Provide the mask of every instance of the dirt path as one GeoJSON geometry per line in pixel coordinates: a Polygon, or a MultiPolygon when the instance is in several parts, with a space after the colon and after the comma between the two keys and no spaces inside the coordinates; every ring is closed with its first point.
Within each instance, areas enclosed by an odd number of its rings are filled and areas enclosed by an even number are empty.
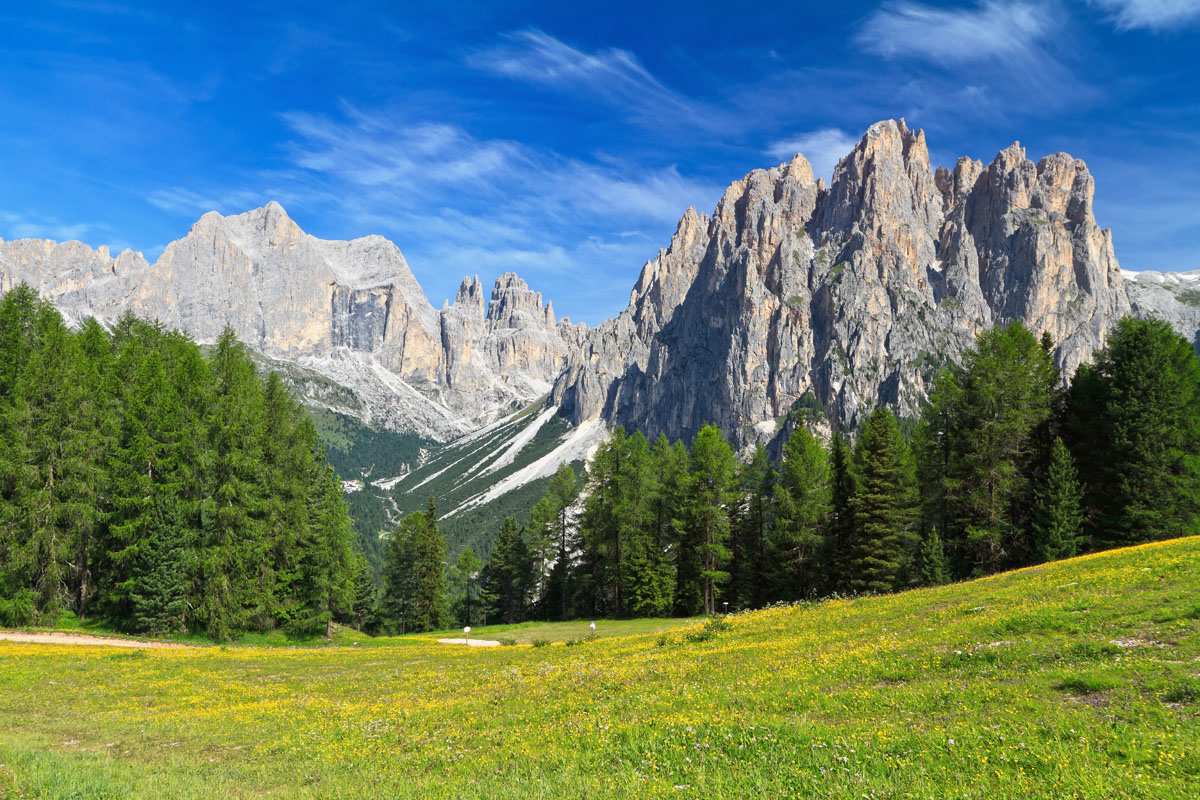
{"type": "Polygon", "coordinates": [[[472,647],[487,647],[498,646],[502,643],[498,641],[475,639],[453,638],[437,639],[438,643],[455,644],[467,644],[472,647]]]}
{"type": "Polygon", "coordinates": [[[99,637],[90,635],[57,632],[37,633],[27,633],[0,631],[0,640],[27,643],[36,643],[105,646],[146,649],[172,649],[189,647],[183,644],[160,642],[151,642],[114,638],[99,637]]]}

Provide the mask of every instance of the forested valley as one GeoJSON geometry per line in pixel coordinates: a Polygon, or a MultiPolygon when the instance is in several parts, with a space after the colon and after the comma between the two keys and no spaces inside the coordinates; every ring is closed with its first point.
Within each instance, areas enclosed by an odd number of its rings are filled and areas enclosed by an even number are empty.
{"type": "Polygon", "coordinates": [[[341,488],[326,460],[312,423],[274,373],[262,379],[245,349],[228,329],[207,354],[185,335],[126,315],[108,331],[92,319],[73,332],[55,309],[25,285],[7,292],[0,303],[0,625],[52,626],[64,610],[80,618],[99,616],[118,629],[156,634],[201,631],[220,641],[242,631],[278,628],[299,632],[325,632],[335,617],[351,617],[357,586],[370,575],[356,549],[341,488]]]}
{"type": "Polygon", "coordinates": [[[871,412],[852,441],[835,429],[827,445],[796,423],[776,465],[760,447],[746,463],[739,463],[719,429],[707,425],[689,445],[616,429],[580,474],[564,463],[526,521],[504,519],[483,567],[479,555],[467,549],[447,568],[433,499],[386,538],[383,590],[366,623],[379,630],[420,631],[457,624],[508,623],[538,619],[709,614],[826,597],[888,592],[964,579],[1097,550],[1194,534],[1200,509],[1200,363],[1192,347],[1162,322],[1125,318],[1090,365],[1081,366],[1066,388],[1050,354],[1051,346],[1018,323],[985,332],[960,363],[943,370],[920,420],[899,420],[885,407],[871,412]]]}
{"type": "Polygon", "coordinates": [[[92,319],[72,331],[52,306],[21,285],[0,301],[0,626],[52,626],[63,612],[102,619],[118,629],[155,634],[201,632],[221,641],[245,631],[279,629],[300,634],[327,633],[335,620],[373,632],[407,633],[470,624],[600,617],[694,616],[800,601],[940,584],[1097,550],[1195,533],[1200,506],[1200,364],[1192,347],[1161,321],[1122,320],[1104,348],[1064,386],[1047,341],[1016,323],[985,332],[959,364],[943,369],[920,420],[899,420],[884,406],[870,413],[852,438],[835,429],[825,442],[797,416],[776,460],[760,447],[742,464],[718,428],[706,425],[689,444],[616,429],[580,472],[563,463],[525,519],[504,518],[485,553],[464,549],[449,564],[435,497],[381,536],[383,571],[375,576],[355,539],[340,482],[328,463],[311,419],[275,374],[259,375],[249,353],[228,330],[206,351],[184,335],[127,315],[108,330],[92,319]]]}

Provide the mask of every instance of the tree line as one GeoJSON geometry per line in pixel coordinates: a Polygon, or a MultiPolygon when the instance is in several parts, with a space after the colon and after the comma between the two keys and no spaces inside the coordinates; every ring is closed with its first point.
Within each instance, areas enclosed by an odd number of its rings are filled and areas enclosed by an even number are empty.
{"type": "Polygon", "coordinates": [[[618,428],[598,449],[581,476],[563,464],[524,526],[511,517],[503,521],[485,567],[469,550],[447,569],[432,496],[426,512],[409,517],[388,542],[380,625],[421,631],[448,625],[581,617],[693,615],[836,595],[886,592],[965,579],[1086,552],[1196,533],[1200,501],[1200,364],[1193,348],[1163,321],[1121,320],[1104,348],[1065,385],[1052,357],[1052,342],[1015,323],[984,332],[959,363],[943,369],[919,420],[900,421],[884,406],[871,412],[852,441],[835,429],[826,445],[801,424],[788,437],[776,465],[761,446],[741,464],[718,428],[706,425],[688,447],[660,435],[654,442],[618,428]],[[410,587],[424,585],[420,600],[410,587]]]}
{"type": "Polygon", "coordinates": [[[262,379],[245,349],[228,328],[207,354],[185,335],[126,314],[108,331],[93,319],[70,331],[59,313],[27,286],[18,286],[0,300],[0,625],[51,625],[64,609],[82,618],[99,614],[124,629],[154,633],[201,630],[218,640],[240,631],[282,627],[298,631],[325,631],[335,616],[351,617],[364,562],[355,550],[346,503],[309,419],[275,374],[262,379]]]}

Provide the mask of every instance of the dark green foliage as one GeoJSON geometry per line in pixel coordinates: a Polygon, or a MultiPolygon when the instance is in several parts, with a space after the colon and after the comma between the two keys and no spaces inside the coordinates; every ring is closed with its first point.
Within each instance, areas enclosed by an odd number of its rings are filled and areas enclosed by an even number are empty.
{"type": "Polygon", "coordinates": [[[909,578],[916,527],[918,504],[915,475],[909,450],[899,431],[894,415],[887,408],[879,408],[867,419],[855,449],[855,467],[859,482],[853,498],[855,531],[850,564],[850,588],[858,592],[887,592],[902,588],[909,578]]]}
{"type": "Polygon", "coordinates": [[[490,560],[483,572],[482,580],[483,588],[484,619],[493,623],[515,623],[524,619],[534,582],[533,563],[527,544],[515,519],[509,516],[503,522],[490,560]]]}
{"type": "Polygon", "coordinates": [[[354,559],[354,594],[350,617],[355,629],[359,631],[374,631],[378,621],[378,612],[379,592],[372,569],[363,554],[356,553],[354,559]]]}
{"type": "Polygon", "coordinates": [[[579,496],[579,478],[571,464],[561,464],[547,487],[543,500],[549,521],[550,538],[555,549],[554,558],[543,597],[544,617],[564,620],[569,617],[569,603],[572,592],[570,577],[572,557],[573,529],[571,510],[579,496]]]}
{"type": "Polygon", "coordinates": [[[390,535],[385,553],[384,585],[381,603],[381,615],[385,624],[399,633],[423,632],[443,628],[449,623],[449,600],[445,582],[446,564],[445,543],[438,529],[435,503],[431,493],[426,511],[410,513],[390,535]]]}
{"type": "Polygon", "coordinates": [[[1068,397],[1067,436],[1081,470],[1092,538],[1104,547],[1195,534],[1200,501],[1200,364],[1192,348],[1163,321],[1122,319],[1093,368],[1079,370],[1068,397]]]}
{"type": "Polygon", "coordinates": [[[51,623],[60,608],[70,608],[80,619],[95,611],[130,629],[159,633],[201,624],[213,638],[226,638],[240,630],[271,627],[306,619],[326,622],[346,605],[348,521],[338,486],[299,407],[273,377],[264,382],[232,334],[224,334],[208,360],[188,338],[126,315],[110,333],[91,320],[75,332],[68,331],[56,311],[24,287],[17,287],[0,302],[0,616],[6,624],[51,623]]]}
{"type": "Polygon", "coordinates": [[[1036,494],[1036,502],[1033,525],[1034,559],[1038,561],[1048,561],[1071,557],[1077,554],[1081,546],[1083,523],[1081,507],[1082,494],[1073,459],[1060,438],[1055,438],[1051,450],[1050,461],[1036,494]]]}
{"type": "Polygon", "coordinates": [[[730,578],[727,569],[730,553],[728,545],[730,526],[729,510],[736,501],[736,463],[731,449],[718,428],[707,424],[698,433],[692,445],[683,502],[680,550],[691,553],[700,566],[699,585],[701,596],[701,607],[690,606],[690,613],[716,613],[720,587],[730,578]]]}
{"type": "Polygon", "coordinates": [[[829,591],[844,594],[850,590],[851,578],[851,560],[855,542],[855,526],[853,501],[855,493],[855,480],[852,470],[850,454],[841,433],[835,429],[832,436],[830,447],[830,514],[827,520],[828,538],[828,554],[825,560],[830,582],[829,591]]]}
{"type": "Polygon", "coordinates": [[[934,586],[948,583],[951,579],[950,569],[937,528],[931,527],[926,533],[922,542],[919,561],[920,565],[920,582],[924,585],[934,586]]]}
{"type": "Polygon", "coordinates": [[[769,593],[768,583],[764,578],[764,571],[773,565],[772,554],[768,554],[768,537],[772,530],[779,530],[779,526],[772,526],[776,474],[771,466],[765,448],[758,446],[749,462],[739,467],[738,477],[739,503],[735,506],[731,534],[730,577],[728,595],[734,608],[753,608],[764,604],[769,593]]]}
{"type": "Polygon", "coordinates": [[[982,333],[975,348],[964,355],[962,367],[944,370],[937,383],[921,426],[918,448],[925,510],[948,547],[958,575],[985,573],[1028,562],[1030,552],[1031,482],[1046,448],[1045,435],[1055,408],[1059,376],[1050,355],[1036,337],[1018,322],[982,333]]]}
{"type": "Polygon", "coordinates": [[[774,491],[775,519],[769,538],[769,556],[759,572],[768,576],[768,597],[759,600],[777,601],[809,597],[816,594],[825,581],[822,564],[826,551],[825,538],[831,507],[831,473],[828,453],[818,440],[804,427],[794,429],[785,446],[778,481],[774,491]]]}
{"type": "Polygon", "coordinates": [[[453,615],[458,624],[467,626],[475,624],[481,617],[480,602],[478,584],[484,564],[470,547],[461,552],[451,568],[452,600],[453,615]]]}

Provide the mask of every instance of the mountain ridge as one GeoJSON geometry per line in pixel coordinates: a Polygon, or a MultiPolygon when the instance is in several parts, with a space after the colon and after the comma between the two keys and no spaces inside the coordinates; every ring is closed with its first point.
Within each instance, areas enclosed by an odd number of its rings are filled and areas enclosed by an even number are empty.
{"type": "Polygon", "coordinates": [[[1176,297],[1122,278],[1109,231],[1096,224],[1091,206],[1096,185],[1084,161],[1059,153],[1032,162],[1016,142],[987,164],[963,156],[952,168],[931,166],[923,130],[910,130],[903,119],[874,123],[837,167],[828,186],[802,155],[770,169],[754,170],[730,184],[711,215],[686,209],[669,244],[643,265],[625,310],[594,328],[555,318],[552,304],[512,272],[498,276],[488,298],[478,277],[464,279],[453,301],[433,308],[397,246],[378,234],[347,241],[322,240],[304,233],[277,202],[235,216],[208,212],[151,265],[139,254],[44,240],[0,241],[0,291],[27,281],[75,320],[90,315],[110,321],[127,310],[187,331],[203,343],[229,324],[250,347],[272,359],[291,362],[346,387],[355,400],[338,406],[327,393],[310,401],[377,425],[450,442],[544,397],[575,425],[596,420],[685,439],[706,422],[718,423],[741,449],[786,435],[800,407],[822,409],[832,422],[851,428],[879,401],[914,415],[941,365],[955,359],[985,327],[1015,319],[1051,335],[1058,363],[1069,373],[1100,346],[1115,320],[1126,313],[1165,315],[1192,340],[1200,322],[1176,297]]]}

